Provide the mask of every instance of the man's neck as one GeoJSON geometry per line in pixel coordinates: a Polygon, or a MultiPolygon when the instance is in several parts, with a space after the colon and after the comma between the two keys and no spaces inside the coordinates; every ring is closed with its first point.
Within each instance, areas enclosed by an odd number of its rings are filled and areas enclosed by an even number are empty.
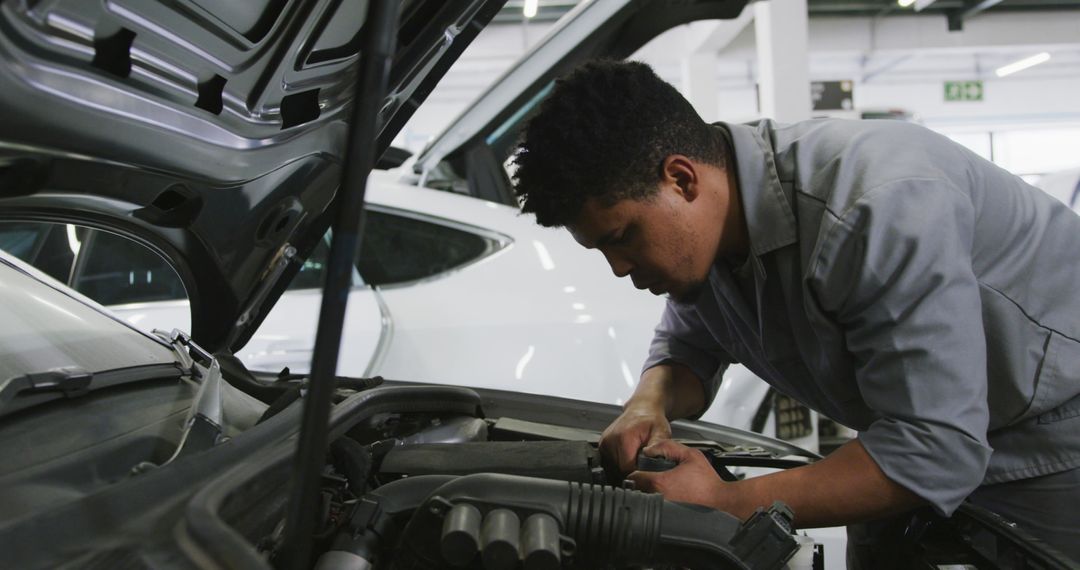
{"type": "Polygon", "coordinates": [[[727,178],[728,207],[724,213],[723,230],[720,239],[719,256],[743,258],[750,253],[750,242],[748,228],[745,218],[740,190],[733,170],[730,166],[724,170],[727,178]]]}

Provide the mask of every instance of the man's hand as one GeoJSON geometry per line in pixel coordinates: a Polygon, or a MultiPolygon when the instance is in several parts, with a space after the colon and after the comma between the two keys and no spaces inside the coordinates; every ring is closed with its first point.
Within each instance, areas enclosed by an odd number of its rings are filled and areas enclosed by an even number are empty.
{"type": "Polygon", "coordinates": [[[635,471],[638,451],[646,445],[652,445],[671,438],[670,418],[677,419],[690,416],[701,411],[705,403],[705,398],[701,380],[686,366],[672,362],[655,366],[644,372],[633,395],[624,407],[624,411],[603,433],[600,442],[600,449],[609,467],[617,470],[619,476],[635,471]]]}
{"type": "Polygon", "coordinates": [[[765,507],[777,500],[787,503],[795,513],[795,525],[800,528],[845,525],[894,515],[926,504],[922,498],[887,478],[857,438],[847,443],[824,459],[813,464],[729,483],[721,480],[702,453],[672,441],[666,441],[645,450],[646,455],[661,455],[679,462],[678,466],[663,472],[634,472],[629,476],[639,490],[659,492],[668,500],[700,504],[729,513],[745,521],[758,507],[765,507]]]}
{"type": "Polygon", "coordinates": [[[627,477],[634,482],[637,490],[660,493],[668,500],[702,505],[718,509],[727,485],[720,478],[709,462],[701,452],[669,439],[647,447],[642,451],[649,456],[663,456],[670,460],[678,462],[677,466],[667,471],[657,472],[635,471],[627,477]]]}
{"type": "Polygon", "coordinates": [[[636,459],[638,452],[642,447],[656,444],[671,439],[671,430],[663,406],[647,402],[638,404],[629,404],[621,415],[603,432],[599,444],[600,451],[620,475],[630,473],[636,469],[636,459]]]}

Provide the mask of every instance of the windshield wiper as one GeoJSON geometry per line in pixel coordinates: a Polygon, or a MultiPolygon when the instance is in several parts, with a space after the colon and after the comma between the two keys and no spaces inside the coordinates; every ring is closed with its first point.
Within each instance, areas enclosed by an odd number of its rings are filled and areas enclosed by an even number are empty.
{"type": "Polygon", "coordinates": [[[213,447],[224,440],[224,412],[222,390],[223,377],[219,363],[213,355],[198,345],[186,334],[175,328],[170,334],[156,329],[152,332],[168,342],[192,377],[200,381],[200,385],[194,401],[184,425],[184,430],[177,448],[172,456],[161,465],[165,465],[181,457],[213,447]]]}
{"type": "Polygon", "coordinates": [[[177,363],[155,363],[102,371],[92,372],[77,366],[59,367],[39,372],[28,373],[0,381],[0,417],[28,408],[53,401],[77,398],[102,389],[133,383],[156,380],[177,379],[186,372],[179,369],[177,363]]]}
{"type": "Polygon", "coordinates": [[[67,367],[55,368],[43,372],[31,373],[11,378],[0,384],[0,407],[4,406],[19,394],[34,393],[62,393],[64,397],[71,398],[88,394],[93,378],[93,374],[82,367],[67,367]]]}
{"type": "Polygon", "coordinates": [[[199,417],[206,419],[216,426],[221,426],[220,368],[212,355],[197,345],[184,333],[175,330],[171,333],[153,331],[172,348],[178,358],[178,363],[144,365],[95,373],[78,366],[59,367],[40,372],[28,373],[0,381],[0,416],[42,402],[41,398],[23,402],[13,402],[16,398],[41,394],[59,395],[64,398],[74,398],[83,396],[96,389],[149,379],[164,378],[186,374],[203,381],[205,388],[201,387],[197,402],[202,404],[196,411],[199,417]]]}
{"type": "Polygon", "coordinates": [[[208,369],[215,361],[214,356],[194,342],[189,335],[178,329],[167,332],[160,329],[153,329],[152,333],[167,344],[177,356],[181,368],[186,372],[198,377],[201,372],[194,366],[196,362],[208,369]]]}

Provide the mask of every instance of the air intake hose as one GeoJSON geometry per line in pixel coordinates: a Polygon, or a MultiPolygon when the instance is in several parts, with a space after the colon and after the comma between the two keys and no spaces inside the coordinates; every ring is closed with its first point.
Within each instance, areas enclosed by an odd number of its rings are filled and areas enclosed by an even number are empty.
{"type": "Polygon", "coordinates": [[[386,485],[364,499],[379,508],[369,508],[355,518],[351,536],[378,534],[383,552],[396,545],[392,566],[395,570],[441,568],[448,565],[495,570],[523,567],[527,570],[675,565],[702,570],[779,568],[798,548],[791,534],[791,512],[781,505],[758,513],[744,524],[731,515],[704,507],[667,501],[660,495],[598,485],[486,473],[459,477],[431,476],[414,477],[386,485]],[[407,508],[412,512],[403,529],[399,529],[407,508]]]}

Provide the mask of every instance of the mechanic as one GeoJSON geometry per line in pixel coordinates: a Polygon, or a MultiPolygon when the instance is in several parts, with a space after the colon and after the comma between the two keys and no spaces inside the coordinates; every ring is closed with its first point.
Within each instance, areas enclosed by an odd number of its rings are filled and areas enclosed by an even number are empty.
{"type": "Polygon", "coordinates": [[[670,500],[703,504],[744,518],[779,499],[793,507],[800,528],[872,522],[848,533],[855,566],[884,567],[889,560],[887,534],[904,513],[925,505],[948,517],[965,498],[1002,515],[1080,561],[1080,301],[1080,218],[1059,202],[957,144],[922,127],[897,121],[814,120],[784,126],[765,119],[752,125],[706,124],[682,96],[644,64],[595,60],[561,78],[525,128],[515,158],[514,185],[523,207],[545,227],[566,227],[582,246],[601,251],[617,277],[630,276],[636,288],[670,296],[635,392],[601,440],[602,451],[624,474],[633,470],[639,449],[680,462],[667,473],[631,472],[638,489],[661,492],[670,500]],[[859,432],[858,437],[812,465],[730,483],[721,480],[701,453],[671,441],[670,419],[699,417],[715,396],[724,368],[739,361],[783,393],[859,432]]]}

